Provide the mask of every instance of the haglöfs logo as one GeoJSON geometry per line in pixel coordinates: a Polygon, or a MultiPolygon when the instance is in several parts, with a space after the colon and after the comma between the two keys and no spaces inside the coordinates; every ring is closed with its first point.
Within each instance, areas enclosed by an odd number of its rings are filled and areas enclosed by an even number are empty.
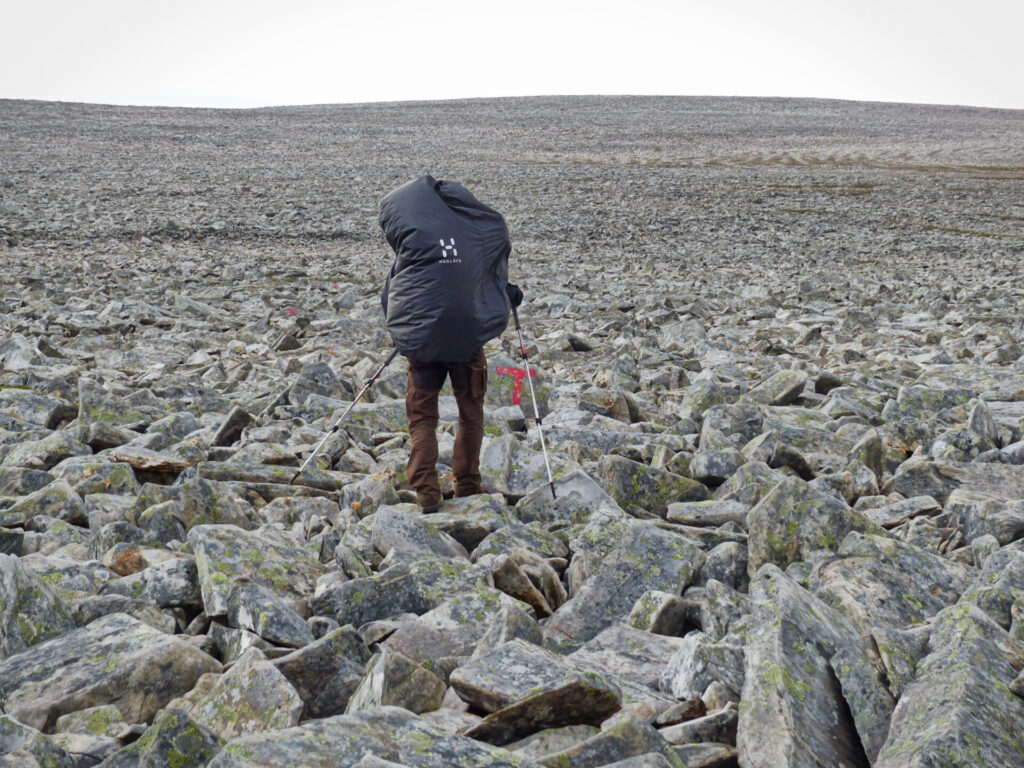
{"type": "Polygon", "coordinates": [[[449,242],[447,245],[442,237],[439,241],[442,249],[440,261],[446,263],[461,263],[461,259],[458,258],[458,251],[457,251],[454,238],[449,238],[449,242]]]}

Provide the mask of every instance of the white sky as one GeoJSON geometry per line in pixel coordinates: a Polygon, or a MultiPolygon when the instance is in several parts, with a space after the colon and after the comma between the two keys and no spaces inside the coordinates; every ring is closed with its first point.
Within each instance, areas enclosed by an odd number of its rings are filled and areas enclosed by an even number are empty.
{"type": "Polygon", "coordinates": [[[233,107],[555,94],[637,94],[790,96],[954,104],[1024,109],[1024,0],[710,0],[538,1],[323,0],[0,0],[0,97],[127,104],[233,107]]]}

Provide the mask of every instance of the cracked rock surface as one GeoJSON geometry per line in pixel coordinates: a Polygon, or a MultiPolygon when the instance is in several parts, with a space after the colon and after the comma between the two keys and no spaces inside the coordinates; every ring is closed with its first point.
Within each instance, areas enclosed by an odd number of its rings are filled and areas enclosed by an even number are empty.
{"type": "MultiPolygon", "coordinates": [[[[161,109],[0,100],[0,641],[0,765],[120,766],[706,766],[983,767],[1020,764],[1024,734],[1024,112],[787,99],[548,97],[242,110],[161,109]],[[506,216],[514,245],[509,274],[526,295],[521,312],[556,495],[553,499],[514,331],[488,343],[489,377],[481,470],[490,493],[447,501],[423,516],[408,485],[404,363],[393,364],[335,433],[328,430],[388,353],[378,294],[392,256],[375,222],[382,195],[423,172],[459,181],[506,216]]],[[[457,408],[448,388],[440,397],[439,471],[449,491],[457,408]]]]}

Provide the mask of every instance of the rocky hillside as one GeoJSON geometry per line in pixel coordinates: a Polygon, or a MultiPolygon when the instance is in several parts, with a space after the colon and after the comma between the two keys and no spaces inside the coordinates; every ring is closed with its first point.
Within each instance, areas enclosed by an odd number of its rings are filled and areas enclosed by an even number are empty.
{"type": "MultiPolygon", "coordinates": [[[[227,111],[0,101],[0,765],[81,768],[339,766],[899,767],[1020,765],[1024,744],[1024,112],[781,99],[554,97],[227,111]],[[404,364],[395,363],[305,472],[296,471],[389,351],[377,294],[391,258],[375,220],[384,193],[423,173],[459,181],[506,216],[513,239],[512,279],[525,289],[524,322],[558,495],[552,500],[529,397],[515,386],[512,330],[488,346],[490,374],[483,470],[490,494],[443,502],[437,514],[421,515],[405,480],[404,364]]],[[[448,473],[457,411],[443,392],[440,469],[448,473]]]]}

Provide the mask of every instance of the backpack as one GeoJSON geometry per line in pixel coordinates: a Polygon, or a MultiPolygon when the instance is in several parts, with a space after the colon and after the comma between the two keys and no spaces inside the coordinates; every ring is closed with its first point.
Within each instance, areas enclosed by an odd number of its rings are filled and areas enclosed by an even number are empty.
{"type": "Polygon", "coordinates": [[[504,217],[475,198],[465,187],[453,181],[438,181],[427,174],[390,192],[381,202],[379,224],[396,256],[381,294],[387,329],[399,353],[415,361],[467,362],[483,344],[501,334],[507,326],[511,308],[506,292],[507,262],[512,247],[504,217]]]}

